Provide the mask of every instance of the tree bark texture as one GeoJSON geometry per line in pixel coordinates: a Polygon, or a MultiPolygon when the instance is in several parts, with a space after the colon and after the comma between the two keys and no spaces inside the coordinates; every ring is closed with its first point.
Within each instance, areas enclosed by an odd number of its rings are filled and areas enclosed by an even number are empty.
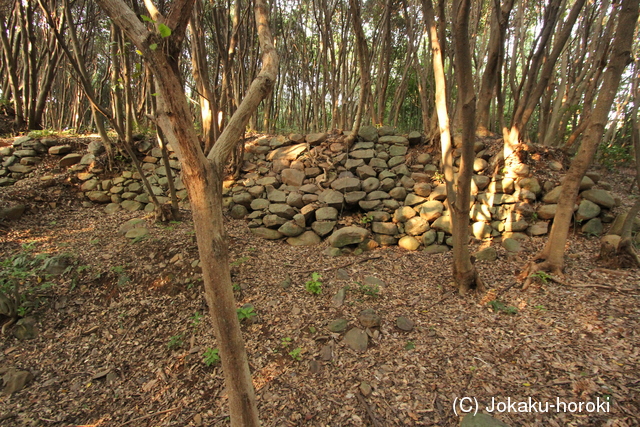
{"type": "MultiPolygon", "coordinates": [[[[173,34],[163,39],[157,31],[148,31],[144,25],[122,0],[98,0],[99,4],[135,44],[153,69],[159,94],[158,105],[158,122],[182,163],[183,179],[189,195],[203,273],[205,292],[220,351],[228,396],[231,425],[240,427],[260,425],[248,361],[236,309],[229,268],[228,240],[224,226],[222,206],[222,185],[224,168],[229,155],[261,100],[269,93],[276,79],[278,59],[272,40],[267,17],[267,8],[263,0],[256,0],[254,4],[256,24],[262,50],[262,69],[251,85],[243,100],[218,139],[206,157],[200,145],[177,69],[177,58],[165,55],[163,45],[182,40],[172,40],[173,34]],[[158,45],[156,49],[150,48],[154,44],[158,45]]],[[[176,3],[166,22],[173,32],[183,33],[192,10],[194,0],[183,0],[176,3]]]]}
{"type": "Polygon", "coordinates": [[[469,249],[469,220],[471,181],[473,174],[475,131],[475,119],[476,101],[468,33],[470,9],[470,0],[457,0],[453,2],[454,24],[454,42],[456,77],[461,108],[462,130],[462,154],[456,184],[456,193],[455,202],[450,204],[453,226],[452,232],[453,238],[453,271],[454,279],[461,295],[472,289],[484,290],[484,286],[471,260],[469,249]]]}
{"type": "Polygon", "coordinates": [[[535,257],[544,262],[537,264],[532,264],[530,269],[549,271],[554,274],[562,274],[565,247],[574,211],[574,206],[578,193],[581,180],[592,161],[603,134],[608,117],[623,71],[630,61],[634,34],[637,21],[639,0],[623,0],[620,5],[617,29],[612,46],[612,50],[608,66],[604,74],[603,81],[595,106],[578,152],[572,163],[563,183],[557,210],[548,240],[542,252],[535,257]]]}

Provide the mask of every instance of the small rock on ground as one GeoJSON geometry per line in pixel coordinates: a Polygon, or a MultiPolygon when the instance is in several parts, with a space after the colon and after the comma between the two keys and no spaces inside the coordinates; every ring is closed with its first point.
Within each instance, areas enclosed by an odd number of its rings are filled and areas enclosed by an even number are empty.
{"type": "Polygon", "coordinates": [[[396,324],[398,328],[404,331],[410,331],[412,330],[414,326],[414,322],[408,318],[403,316],[401,316],[397,318],[396,324]]]}
{"type": "Polygon", "coordinates": [[[358,328],[353,328],[345,334],[344,341],[348,346],[354,350],[361,352],[367,351],[368,343],[368,337],[367,333],[363,330],[358,328]]]}
{"type": "Polygon", "coordinates": [[[493,417],[483,413],[478,413],[475,415],[469,412],[463,419],[459,427],[509,427],[508,425],[497,419],[493,417]]]}

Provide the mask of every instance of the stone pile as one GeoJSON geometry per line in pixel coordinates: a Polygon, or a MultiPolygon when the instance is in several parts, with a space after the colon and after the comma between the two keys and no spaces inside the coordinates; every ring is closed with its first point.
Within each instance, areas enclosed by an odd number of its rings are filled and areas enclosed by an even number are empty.
{"type": "MultiPolygon", "coordinates": [[[[88,207],[96,203],[105,204],[105,212],[112,213],[122,209],[129,211],[145,210],[153,212],[154,206],[144,188],[141,176],[137,172],[125,171],[117,177],[106,179],[101,178],[103,168],[96,162],[96,158],[104,152],[104,148],[99,140],[93,140],[88,144],[86,153],[74,153],[71,144],[66,143],[64,139],[46,138],[39,140],[24,136],[15,139],[12,146],[0,148],[0,186],[12,185],[18,180],[29,176],[45,155],[56,156],[59,170],[67,169],[75,173],[79,183],[78,186],[88,207]]],[[[150,184],[153,193],[161,204],[169,202],[168,191],[168,180],[160,149],[151,147],[149,143],[143,142],[138,147],[143,151],[142,168],[150,184]]],[[[177,195],[180,200],[187,200],[186,190],[179,176],[181,167],[174,154],[170,152],[170,167],[172,168],[177,195]]],[[[45,175],[40,178],[44,181],[53,179],[53,175],[45,175]]]]}
{"type": "MultiPolygon", "coordinates": [[[[246,147],[241,180],[224,182],[224,202],[233,218],[248,220],[248,226],[255,235],[267,239],[285,239],[290,245],[315,245],[328,238],[330,255],[396,244],[407,250],[423,249],[432,253],[448,251],[452,244],[452,222],[445,203],[447,195],[438,166],[438,160],[426,153],[411,153],[408,148],[421,142],[421,134],[397,135],[394,128],[365,126],[359,131],[359,141],[349,148],[340,140],[323,133],[258,138],[246,147]],[[342,216],[357,213],[360,221],[340,228],[342,216]]],[[[492,176],[488,168],[492,159],[490,151],[481,140],[475,142],[475,156],[469,233],[478,240],[499,238],[508,251],[519,251],[521,241],[546,234],[555,214],[561,186],[552,180],[541,182],[531,174],[529,166],[523,164],[510,173],[492,176]]],[[[12,146],[0,149],[0,185],[11,185],[17,180],[30,174],[44,155],[57,156],[60,169],[68,168],[75,173],[86,204],[103,203],[107,213],[155,209],[137,172],[125,171],[119,176],[107,179],[100,177],[103,171],[95,159],[105,150],[97,139],[88,144],[87,153],[74,153],[70,144],[52,137],[39,140],[19,136],[12,146]]],[[[605,225],[616,219],[610,210],[620,203],[609,192],[610,186],[600,180],[599,174],[590,171],[581,183],[581,193],[575,208],[575,221],[584,234],[601,235],[605,225]]],[[[167,177],[160,149],[145,141],[137,146],[143,157],[142,168],[161,204],[169,202],[167,177]]],[[[187,193],[179,175],[181,167],[174,154],[170,153],[169,166],[173,172],[178,198],[188,208],[187,193]]],[[[550,160],[546,166],[552,171],[562,171],[562,164],[550,160]]],[[[611,230],[620,227],[617,219],[611,230]]]]}
{"type": "MultiPolygon", "coordinates": [[[[432,253],[448,251],[452,244],[452,221],[446,206],[446,188],[438,171],[437,160],[425,153],[413,158],[408,153],[409,146],[420,141],[420,135],[397,136],[392,128],[364,126],[359,133],[360,141],[348,148],[343,143],[327,141],[327,134],[295,135],[259,139],[246,151],[243,180],[226,183],[225,202],[234,218],[247,218],[252,233],[266,239],[286,239],[290,245],[314,245],[328,236],[332,254],[339,254],[343,248],[349,251],[396,244],[408,250],[424,249],[432,253]],[[361,212],[365,215],[359,224],[338,229],[339,218],[346,212],[361,212]]],[[[531,175],[529,166],[522,165],[510,174],[491,176],[488,170],[491,155],[482,142],[477,140],[472,187],[472,203],[470,215],[470,233],[475,239],[483,240],[500,237],[508,250],[518,251],[522,240],[548,233],[550,221],[554,218],[561,187],[550,181],[543,183],[531,175]]],[[[576,220],[584,233],[601,234],[604,223],[614,221],[610,211],[618,202],[609,194],[607,183],[601,183],[598,173],[590,173],[582,181],[580,198],[576,207],[576,220]]],[[[547,166],[552,170],[561,170],[563,166],[553,161],[547,166]]]]}

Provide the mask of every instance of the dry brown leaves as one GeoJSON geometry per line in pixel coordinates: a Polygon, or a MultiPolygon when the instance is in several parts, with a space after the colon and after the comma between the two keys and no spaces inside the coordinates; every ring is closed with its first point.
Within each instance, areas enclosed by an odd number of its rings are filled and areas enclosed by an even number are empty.
{"type": "MultiPolygon", "coordinates": [[[[611,398],[611,413],[496,414],[512,426],[634,426],[640,423],[639,271],[600,271],[595,262],[598,240],[573,236],[568,247],[565,283],[611,287],[573,287],[551,282],[537,284],[525,292],[513,285],[517,272],[543,244],[543,238],[524,243],[525,251],[514,258],[498,248],[498,262],[476,264],[491,293],[459,298],[450,282],[451,254],[429,256],[388,247],[357,257],[328,258],[321,254],[325,246],[297,249],[280,242],[256,240],[241,221],[229,221],[230,248],[239,305],[254,304],[258,321],[243,328],[264,426],[344,426],[377,425],[454,426],[460,422],[452,407],[455,398],[474,396],[484,408],[494,399],[580,402],[611,398]],[[345,317],[351,327],[358,327],[358,313],[372,307],[384,320],[365,353],[356,353],[343,344],[341,335],[326,330],[328,321],[345,317]],[[359,284],[370,274],[386,282],[376,298],[361,291],[359,284]],[[322,274],[322,295],[312,295],[303,288],[313,271],[322,274]],[[397,316],[407,316],[416,323],[412,332],[403,332],[394,326],[397,316]],[[330,300],[337,290],[349,285],[345,305],[336,308],[330,300]],[[515,315],[490,309],[486,304],[497,299],[518,311],[515,315]],[[324,346],[332,347],[333,359],[325,362],[320,356],[324,346]],[[373,387],[368,397],[359,394],[362,381],[373,387]],[[279,286],[286,277],[292,277],[289,289],[279,286]],[[340,280],[338,266],[347,272],[348,280],[340,280]],[[289,355],[299,347],[300,361],[289,355]]],[[[16,395],[1,397],[0,418],[2,426],[172,426],[227,425],[227,404],[220,366],[207,367],[203,362],[204,350],[217,347],[208,318],[195,315],[207,311],[197,271],[190,266],[197,256],[189,221],[163,226],[150,224],[151,237],[134,244],[117,235],[117,227],[135,214],[104,215],[99,207],[82,209],[68,187],[38,190],[36,182],[21,189],[43,199],[30,202],[32,210],[1,239],[3,258],[26,241],[38,241],[37,251],[72,254],[77,266],[90,266],[82,274],[62,276],[37,312],[41,334],[36,340],[21,342],[5,336],[0,343],[0,366],[15,366],[36,373],[35,381],[16,395]],[[55,209],[48,204],[55,190],[60,190],[55,209]]]]}

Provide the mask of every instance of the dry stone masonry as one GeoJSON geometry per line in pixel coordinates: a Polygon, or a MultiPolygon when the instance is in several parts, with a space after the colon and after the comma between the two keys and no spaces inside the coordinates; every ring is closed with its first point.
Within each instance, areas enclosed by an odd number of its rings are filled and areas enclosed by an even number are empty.
{"type": "MultiPolygon", "coordinates": [[[[234,218],[246,218],[253,234],[266,239],[283,239],[292,245],[314,245],[328,237],[330,255],[365,250],[378,246],[397,245],[408,250],[422,249],[431,253],[447,252],[452,244],[452,223],[446,204],[446,187],[441,181],[437,160],[427,153],[416,154],[411,148],[421,141],[420,133],[413,132],[407,136],[397,135],[393,128],[364,126],[358,134],[360,141],[350,147],[326,134],[296,135],[260,138],[247,148],[242,180],[226,182],[225,202],[234,218]],[[359,222],[343,220],[349,215],[361,218],[359,222]]],[[[476,156],[472,186],[472,203],[470,215],[470,234],[477,240],[499,239],[508,251],[519,252],[521,242],[530,238],[547,234],[557,208],[560,186],[550,180],[543,183],[532,174],[528,165],[521,165],[510,174],[494,175],[488,169],[493,155],[482,140],[475,143],[476,156]]],[[[604,224],[615,218],[609,211],[618,204],[608,191],[609,185],[600,182],[598,173],[589,173],[582,182],[580,198],[576,207],[576,223],[584,233],[598,235],[603,232],[604,224]]],[[[551,171],[561,171],[564,167],[552,159],[546,167],[551,171]]],[[[481,254],[490,259],[493,253],[481,254]]]]}
{"type": "MultiPolygon", "coordinates": [[[[422,150],[420,133],[398,136],[393,128],[365,126],[359,132],[359,141],[349,148],[343,141],[343,136],[320,133],[259,138],[247,144],[241,178],[224,182],[224,202],[233,218],[246,219],[253,235],[270,240],[284,239],[290,245],[316,245],[326,238],[329,244],[328,254],[337,255],[347,252],[361,252],[380,246],[397,245],[407,250],[424,250],[430,253],[447,252],[452,244],[452,223],[446,204],[446,187],[441,181],[437,159],[422,150]]],[[[542,166],[558,178],[542,181],[533,175],[528,164],[521,165],[512,172],[500,175],[489,170],[493,153],[483,139],[475,142],[475,158],[470,217],[470,234],[477,240],[497,239],[508,252],[519,252],[523,240],[547,234],[556,211],[560,190],[562,164],[552,159],[542,166]]],[[[11,185],[31,173],[45,155],[57,158],[59,170],[73,171],[85,205],[104,204],[106,213],[154,209],[137,172],[125,171],[115,177],[105,178],[98,159],[104,150],[99,140],[92,140],[84,153],[73,152],[72,145],[55,138],[33,139],[27,136],[15,138],[13,146],[0,148],[0,186],[11,185]]],[[[609,192],[611,186],[601,181],[598,173],[590,172],[582,180],[580,196],[575,207],[575,222],[584,234],[602,235],[606,223],[614,222],[612,232],[621,221],[610,212],[619,202],[609,192]]],[[[169,202],[167,177],[160,149],[143,140],[138,145],[143,170],[161,204],[169,202]]],[[[171,152],[169,165],[173,173],[178,197],[183,207],[188,208],[187,192],[180,178],[181,165],[171,152]]],[[[479,255],[491,259],[495,255],[488,252],[479,255]]],[[[53,179],[52,175],[44,175],[41,180],[53,179]]]]}

